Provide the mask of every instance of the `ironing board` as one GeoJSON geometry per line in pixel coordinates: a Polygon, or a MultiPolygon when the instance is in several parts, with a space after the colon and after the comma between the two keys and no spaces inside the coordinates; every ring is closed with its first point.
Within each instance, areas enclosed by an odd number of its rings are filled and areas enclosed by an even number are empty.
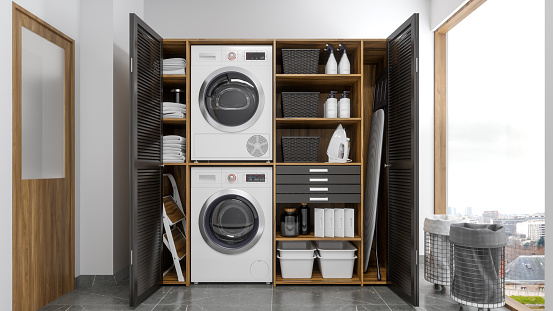
{"type": "Polygon", "coordinates": [[[379,109],[373,113],[371,121],[369,141],[369,148],[367,158],[367,173],[365,186],[364,203],[364,219],[363,223],[364,233],[363,239],[364,247],[364,272],[367,272],[375,229],[378,195],[380,171],[384,125],[384,109],[379,109]]]}

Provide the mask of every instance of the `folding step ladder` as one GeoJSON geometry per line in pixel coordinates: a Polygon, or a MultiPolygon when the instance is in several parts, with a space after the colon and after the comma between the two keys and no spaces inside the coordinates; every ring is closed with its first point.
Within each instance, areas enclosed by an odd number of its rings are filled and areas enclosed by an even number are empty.
{"type": "Polygon", "coordinates": [[[186,233],[186,217],[182,205],[179,194],[174,177],[170,174],[164,174],[163,176],[168,178],[171,183],[173,192],[172,196],[165,196],[163,199],[163,221],[165,232],[163,236],[163,241],[166,247],[170,250],[179,282],[185,282],[180,262],[186,255],[186,239],[185,235],[177,225],[179,222],[186,233]]]}

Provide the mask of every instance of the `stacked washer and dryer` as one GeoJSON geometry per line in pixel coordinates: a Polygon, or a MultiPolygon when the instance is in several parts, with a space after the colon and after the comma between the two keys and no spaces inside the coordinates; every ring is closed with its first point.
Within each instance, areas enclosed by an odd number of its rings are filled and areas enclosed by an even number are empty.
{"type": "MultiPolygon", "coordinates": [[[[195,45],[191,47],[191,161],[231,162],[236,161],[262,161],[267,162],[272,160],[273,89],[272,84],[272,46],[229,46],[195,45]]],[[[200,167],[191,167],[191,281],[195,283],[204,282],[272,282],[272,167],[254,167],[218,166],[200,167]]]]}

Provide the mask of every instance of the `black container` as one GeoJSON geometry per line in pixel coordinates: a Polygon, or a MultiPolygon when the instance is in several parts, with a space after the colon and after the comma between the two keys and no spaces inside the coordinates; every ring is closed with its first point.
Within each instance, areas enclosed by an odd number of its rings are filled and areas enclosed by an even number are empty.
{"type": "Polygon", "coordinates": [[[173,89],[170,91],[173,97],[173,102],[178,103],[184,104],[185,102],[185,90],[183,89],[173,89]]]}
{"type": "Polygon", "coordinates": [[[299,209],[300,219],[300,234],[303,235],[309,235],[310,233],[310,209],[307,203],[301,203],[301,205],[299,209]]]}
{"type": "Polygon", "coordinates": [[[300,216],[297,212],[296,208],[284,208],[284,212],[281,216],[281,222],[280,227],[282,237],[298,237],[300,230],[300,216]]]}

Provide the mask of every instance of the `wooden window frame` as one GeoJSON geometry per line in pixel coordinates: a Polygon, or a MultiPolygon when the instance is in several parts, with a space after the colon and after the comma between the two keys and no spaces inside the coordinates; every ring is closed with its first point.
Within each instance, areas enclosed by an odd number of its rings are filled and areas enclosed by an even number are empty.
{"type": "Polygon", "coordinates": [[[447,176],[447,134],[446,130],[447,126],[447,60],[447,33],[479,7],[487,0],[470,0],[460,9],[438,28],[434,33],[434,214],[446,214],[447,176]]]}

